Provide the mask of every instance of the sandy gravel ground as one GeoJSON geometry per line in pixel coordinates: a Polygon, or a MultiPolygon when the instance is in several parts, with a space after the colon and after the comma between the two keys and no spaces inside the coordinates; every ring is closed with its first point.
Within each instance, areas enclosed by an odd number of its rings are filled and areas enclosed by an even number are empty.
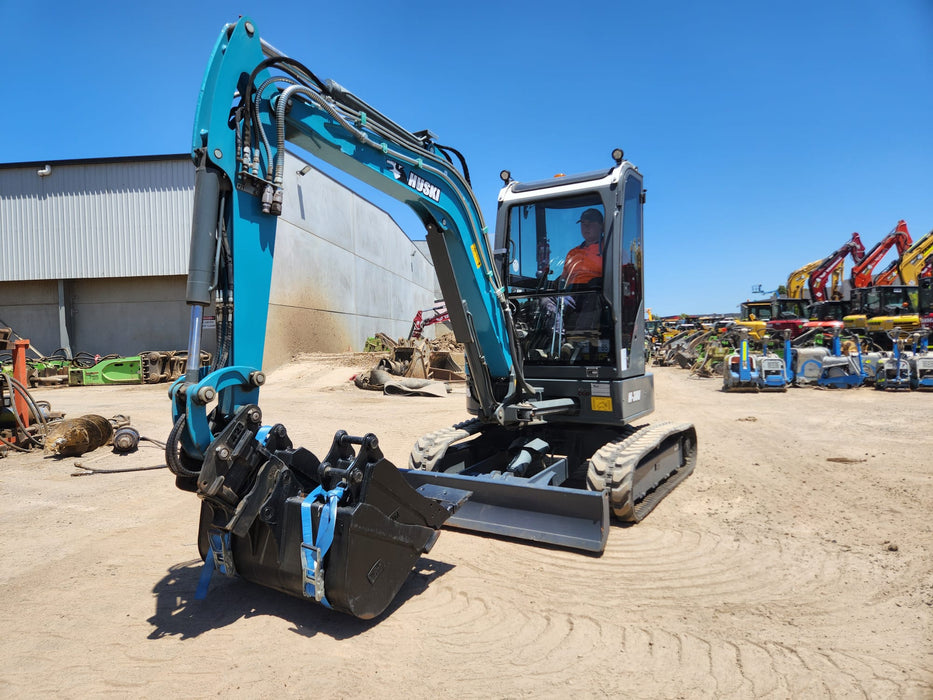
{"type": "MultiPolygon", "coordinates": [[[[215,576],[208,599],[193,600],[200,568],[196,546],[197,498],[177,490],[167,470],[73,477],[75,459],[16,455],[0,460],[0,697],[355,697],[933,698],[933,395],[799,389],[780,395],[722,394],[718,380],[692,378],[683,370],[655,369],[658,409],[651,420],[691,420],[699,431],[698,469],[640,525],[614,528],[601,558],[446,530],[383,617],[366,623],[247,582],[215,576]]],[[[371,365],[367,357],[312,355],[273,372],[261,398],[266,423],[284,422],[295,442],[323,456],[336,430],[377,433],[388,458],[403,466],[416,436],[466,418],[462,389],[444,398],[391,397],[356,389],[347,379],[371,365]]],[[[166,385],[36,390],[35,395],[72,416],[128,414],[144,436],[164,440],[171,426],[166,385]]],[[[160,450],[145,445],[127,457],[102,449],[79,459],[87,466],[108,470],[164,464],[160,450]]]]}

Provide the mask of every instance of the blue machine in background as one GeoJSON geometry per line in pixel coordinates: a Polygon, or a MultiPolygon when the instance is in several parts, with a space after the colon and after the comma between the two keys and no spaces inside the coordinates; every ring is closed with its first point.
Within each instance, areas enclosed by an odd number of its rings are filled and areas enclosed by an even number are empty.
{"type": "Polygon", "coordinates": [[[862,357],[860,343],[855,343],[856,353],[854,357],[848,354],[843,355],[840,332],[840,328],[835,328],[832,341],[832,354],[821,359],[820,364],[820,374],[817,382],[819,386],[831,388],[852,388],[860,386],[864,381],[866,377],[862,364],[862,357]]]}
{"type": "Polygon", "coordinates": [[[733,332],[739,333],[739,342],[737,351],[726,357],[724,361],[723,380],[723,391],[734,392],[758,392],[761,387],[760,375],[758,368],[757,358],[750,351],[750,347],[747,328],[740,328],[733,332]]]}
{"type": "Polygon", "coordinates": [[[924,328],[914,334],[914,340],[912,352],[909,361],[911,376],[911,388],[920,390],[933,389],[933,355],[929,348],[929,336],[931,332],[928,328],[924,328]]]}
{"type": "Polygon", "coordinates": [[[892,342],[892,349],[890,353],[880,364],[874,379],[874,388],[880,390],[906,390],[911,388],[911,365],[903,351],[904,340],[901,329],[897,327],[886,333],[892,342]]]}

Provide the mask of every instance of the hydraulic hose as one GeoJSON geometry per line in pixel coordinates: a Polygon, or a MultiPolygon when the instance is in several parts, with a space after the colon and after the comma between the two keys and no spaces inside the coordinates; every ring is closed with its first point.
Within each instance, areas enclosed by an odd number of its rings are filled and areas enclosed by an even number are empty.
{"type": "Polygon", "coordinates": [[[472,185],[465,157],[455,148],[438,144],[434,145],[443,152],[449,151],[454,154],[455,154],[460,162],[464,177],[468,184],[472,185]]]}
{"type": "Polygon", "coordinates": [[[72,362],[74,365],[80,368],[88,368],[92,367],[97,363],[93,355],[85,351],[81,351],[74,355],[72,362]]]}
{"type": "MultiPolygon", "coordinates": [[[[2,374],[7,386],[7,389],[11,399],[15,399],[15,394],[19,393],[26,403],[30,413],[35,419],[35,421],[44,431],[46,427],[46,421],[37,404],[25,386],[15,378],[6,374],[2,374]]],[[[12,412],[19,431],[25,439],[40,448],[44,447],[43,441],[37,439],[30,434],[27,429],[17,411],[13,410],[12,412]]],[[[5,441],[4,444],[10,444],[5,441]]]]}
{"type": "Polygon", "coordinates": [[[294,86],[299,83],[292,78],[281,76],[275,76],[264,81],[256,91],[253,103],[253,112],[252,117],[265,151],[267,164],[272,164],[272,158],[271,145],[259,117],[260,105],[262,94],[269,85],[278,82],[284,82],[294,86]]]}
{"type": "Polygon", "coordinates": [[[181,414],[175,423],[165,443],[165,452],[166,464],[172,473],[178,476],[192,478],[199,477],[200,471],[193,471],[185,467],[182,463],[182,459],[179,447],[179,439],[186,426],[186,414],[181,414]]]}
{"type": "Polygon", "coordinates": [[[23,453],[28,453],[30,450],[21,447],[0,437],[0,443],[10,448],[23,453]]]}
{"type": "MultiPolygon", "coordinates": [[[[494,264],[484,255],[487,248],[485,241],[477,238],[477,233],[485,233],[486,229],[481,217],[481,210],[464,175],[454,168],[444,169],[433,166],[421,159],[415,159],[393,149],[386,147],[384,151],[396,159],[408,165],[417,167],[445,181],[454,193],[466,192],[472,200],[472,208],[463,200],[465,213],[470,220],[472,242],[480,253],[489,275],[494,275],[494,264]],[[455,183],[455,178],[461,181],[455,183]]],[[[276,102],[277,143],[278,148],[275,179],[276,186],[280,186],[284,179],[284,155],[279,158],[285,147],[285,114],[288,101],[294,94],[302,94],[312,99],[317,106],[332,116],[340,125],[364,144],[376,150],[384,146],[372,140],[366,132],[354,126],[328,102],[310,88],[300,85],[295,85],[287,88],[280,94],[276,102]]],[[[442,162],[437,155],[418,146],[413,146],[413,150],[419,150],[432,160],[442,162]]],[[[505,300],[498,288],[496,293],[501,302],[505,300]]],[[[375,131],[376,124],[372,124],[375,131]]]]}

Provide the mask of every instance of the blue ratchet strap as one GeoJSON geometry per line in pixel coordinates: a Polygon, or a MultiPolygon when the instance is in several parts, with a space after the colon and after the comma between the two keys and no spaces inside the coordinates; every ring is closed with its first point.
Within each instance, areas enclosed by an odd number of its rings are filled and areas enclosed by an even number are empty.
{"type": "Polygon", "coordinates": [[[337,504],[344,492],[344,487],[340,486],[326,492],[322,486],[318,486],[304,500],[301,505],[301,516],[302,528],[301,559],[303,578],[303,592],[306,597],[312,597],[327,607],[331,607],[324,594],[324,579],[323,560],[333,542],[335,528],[337,504]],[[311,506],[319,498],[323,499],[325,503],[320,515],[316,537],[313,532],[311,513],[311,506]]]}
{"type": "Polygon", "coordinates": [[[208,532],[209,549],[203,566],[195,596],[196,601],[205,599],[213,572],[216,568],[224,575],[232,577],[236,575],[230,543],[230,533],[211,527],[208,532]]]}
{"type": "Polygon", "coordinates": [[[256,439],[261,445],[265,446],[269,435],[273,426],[269,425],[264,425],[257,431],[256,435],[256,439]]]}

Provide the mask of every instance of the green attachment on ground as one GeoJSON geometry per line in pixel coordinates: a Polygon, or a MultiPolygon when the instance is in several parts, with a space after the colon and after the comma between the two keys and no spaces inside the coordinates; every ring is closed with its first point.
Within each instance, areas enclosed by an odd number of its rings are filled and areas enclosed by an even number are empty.
{"type": "Polygon", "coordinates": [[[139,356],[102,360],[90,368],[70,368],[69,373],[69,385],[73,386],[96,385],[128,384],[136,384],[143,383],[140,370],[141,360],[139,356]]]}

